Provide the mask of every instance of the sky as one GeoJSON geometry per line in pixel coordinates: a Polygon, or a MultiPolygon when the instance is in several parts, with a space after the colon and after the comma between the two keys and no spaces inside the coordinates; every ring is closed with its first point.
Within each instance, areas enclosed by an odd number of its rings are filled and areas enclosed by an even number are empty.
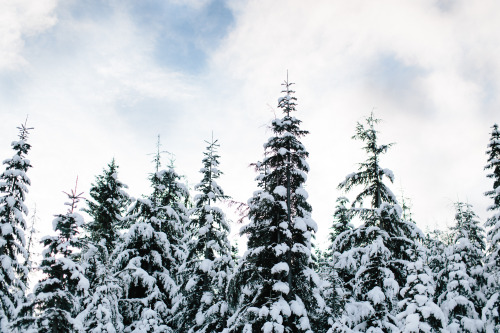
{"type": "MultiPolygon", "coordinates": [[[[32,182],[27,201],[31,216],[36,206],[37,227],[40,236],[51,233],[53,214],[65,213],[65,193],[74,187],[77,176],[79,190],[87,194],[93,180],[114,157],[120,167],[119,176],[133,197],[149,194],[148,174],[154,170],[152,160],[159,134],[165,166],[172,157],[178,170],[192,186],[202,179],[199,172],[207,139],[219,139],[223,175],[219,182],[228,196],[245,203],[257,188],[254,170],[248,165],[262,158],[264,142],[273,134],[269,129],[270,120],[281,116],[277,106],[287,72],[295,90],[298,104],[295,116],[303,121],[302,126],[311,133],[302,140],[309,153],[310,172],[306,185],[314,219],[318,224],[317,243],[324,248],[338,195],[337,185],[365,159],[362,143],[351,139],[356,125],[372,112],[380,119],[380,143],[396,143],[381,160],[381,165],[394,171],[393,193],[410,201],[414,220],[423,230],[452,226],[454,215],[454,201],[470,202],[483,222],[489,215],[485,208],[492,202],[482,194],[493,186],[485,173],[486,149],[493,123],[500,121],[500,26],[498,1],[432,0],[407,1],[389,0],[365,1],[318,0],[312,1],[176,0],[154,1],[83,0],[0,0],[0,159],[12,157],[10,142],[17,139],[17,127],[28,118],[32,148],[29,155],[33,168],[27,173],[32,182]]],[[[241,225],[233,224],[233,235],[241,225]]]]}

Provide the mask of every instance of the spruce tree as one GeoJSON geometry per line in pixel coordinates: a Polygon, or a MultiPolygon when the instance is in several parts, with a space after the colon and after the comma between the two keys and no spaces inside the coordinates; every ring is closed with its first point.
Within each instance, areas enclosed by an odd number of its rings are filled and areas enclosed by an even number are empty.
{"type": "Polygon", "coordinates": [[[177,305],[176,320],[178,324],[177,329],[181,332],[221,332],[225,328],[229,313],[227,298],[227,289],[228,281],[233,269],[232,249],[228,239],[230,228],[220,205],[223,201],[229,198],[218,184],[217,180],[222,174],[219,168],[219,156],[217,152],[219,145],[216,140],[208,143],[203,161],[203,167],[200,171],[203,175],[203,179],[194,188],[202,193],[195,195],[191,221],[189,227],[188,252],[185,263],[181,268],[181,273],[184,277],[180,300],[177,305]]]}
{"type": "Polygon", "coordinates": [[[93,262],[93,285],[91,285],[89,295],[85,300],[83,311],[78,315],[78,320],[83,323],[84,331],[94,333],[108,333],[123,332],[124,328],[123,322],[123,318],[119,311],[119,302],[123,294],[122,286],[120,286],[119,281],[115,276],[115,271],[111,264],[112,263],[106,251],[91,244],[87,244],[86,250],[83,256],[83,261],[87,263],[92,261],[88,258],[99,258],[93,262]]]}
{"type": "Polygon", "coordinates": [[[84,211],[90,215],[91,220],[84,225],[86,231],[85,246],[82,257],[86,275],[90,283],[89,297],[83,301],[84,311],[79,315],[86,329],[101,333],[107,326],[108,333],[111,327],[122,328],[121,317],[117,310],[119,297],[122,293],[114,275],[115,271],[110,256],[114,249],[116,243],[120,238],[120,230],[125,227],[123,215],[130,200],[125,190],[127,186],[118,179],[118,167],[113,159],[108,165],[107,169],[103,170],[103,174],[96,177],[95,183],[91,185],[90,194],[91,200],[86,200],[88,206],[84,211]]]}
{"type": "Polygon", "coordinates": [[[446,260],[446,266],[441,276],[446,282],[446,290],[438,296],[438,302],[447,318],[448,324],[447,329],[451,332],[465,332],[469,333],[482,332],[485,324],[480,320],[480,312],[484,304],[484,296],[481,289],[484,284],[484,275],[481,261],[485,247],[483,236],[483,230],[479,225],[477,218],[470,205],[462,202],[456,202],[456,224],[452,229],[454,243],[445,250],[446,260]]]}
{"type": "Polygon", "coordinates": [[[492,131],[487,151],[488,159],[485,169],[491,172],[486,176],[493,179],[493,189],[484,194],[494,201],[487,209],[493,213],[486,221],[488,249],[485,261],[485,266],[488,277],[486,289],[486,295],[488,300],[483,311],[483,316],[488,332],[493,332],[500,331],[500,131],[497,124],[492,125],[492,131]]]}
{"type": "Polygon", "coordinates": [[[399,293],[400,289],[406,282],[408,263],[412,260],[408,252],[414,245],[414,240],[424,236],[414,223],[402,220],[402,211],[394,194],[384,183],[383,178],[387,178],[392,182],[394,178],[392,171],[380,167],[380,157],[392,145],[379,145],[375,125],[380,121],[371,114],[366,120],[366,125],[358,122],[354,139],[359,139],[365,143],[364,149],[368,155],[367,161],[359,164],[358,172],[349,175],[338,187],[348,192],[361,185],[362,189],[356,196],[353,202],[352,212],[358,215],[362,223],[359,227],[341,235],[336,243],[342,251],[334,266],[339,270],[348,270],[355,266],[355,275],[349,283],[352,287],[352,298],[347,302],[340,318],[332,326],[329,332],[342,332],[352,330],[363,332],[397,332],[399,328],[395,315],[398,311],[397,302],[400,298],[399,293]],[[363,208],[365,201],[370,201],[371,208],[363,208]]]}
{"type": "Polygon", "coordinates": [[[343,269],[336,269],[335,264],[341,254],[342,249],[337,241],[341,239],[344,233],[349,233],[354,228],[351,222],[353,216],[352,212],[347,206],[349,202],[348,198],[342,196],[337,199],[337,205],[334,214],[334,219],[329,236],[330,245],[325,257],[328,264],[327,272],[323,278],[328,284],[324,291],[324,297],[330,313],[330,317],[328,325],[331,326],[340,315],[347,299],[349,298],[352,292],[352,288],[349,284],[355,273],[352,266],[348,267],[344,266],[343,269]]]}
{"type": "Polygon", "coordinates": [[[271,126],[274,135],[265,143],[265,157],[262,162],[257,163],[259,189],[249,201],[249,223],[241,229],[241,234],[248,237],[247,250],[241,259],[231,283],[231,295],[236,313],[229,319],[229,332],[314,332],[318,321],[323,319],[324,301],[320,294],[320,280],[313,268],[311,241],[318,225],[311,218],[311,207],[307,201],[308,195],[304,187],[309,167],[306,161],[308,154],[300,139],[308,133],[300,128],[301,121],[291,115],[296,109],[296,100],[288,80],[284,84],[284,96],[279,99],[278,106],[284,113],[283,118],[273,119],[271,126]]]}
{"type": "Polygon", "coordinates": [[[121,239],[114,252],[114,262],[123,292],[120,308],[125,328],[124,332],[172,332],[172,299],[177,294],[178,284],[176,278],[178,266],[185,256],[180,239],[187,217],[187,211],[183,204],[188,196],[188,192],[185,186],[179,182],[180,178],[172,168],[165,170],[158,170],[160,166],[158,152],[156,166],[157,171],[152,174],[150,178],[153,189],[153,193],[147,198],[138,199],[131,208],[129,218],[133,223],[128,231],[121,239]]]}
{"type": "Polygon", "coordinates": [[[19,128],[19,140],[10,143],[15,153],[13,157],[2,162],[7,167],[0,175],[0,263],[0,318],[0,331],[5,332],[10,330],[9,323],[16,319],[18,308],[22,308],[25,301],[26,286],[28,277],[28,253],[25,248],[26,244],[25,239],[26,222],[25,217],[29,212],[25,204],[26,194],[31,183],[26,173],[31,166],[30,162],[26,157],[31,146],[27,141],[30,128],[23,123],[19,128]]]}
{"type": "Polygon", "coordinates": [[[94,244],[100,244],[104,245],[108,253],[112,253],[116,242],[119,239],[120,231],[124,227],[123,216],[130,200],[128,194],[124,191],[129,187],[118,179],[118,166],[113,158],[107,168],[103,170],[103,174],[97,176],[94,184],[92,184],[89,195],[93,200],[86,200],[88,207],[84,211],[90,215],[91,220],[85,224],[85,229],[90,241],[94,244]]]}
{"type": "Polygon", "coordinates": [[[68,194],[69,202],[64,204],[70,206],[66,214],[58,214],[53,221],[53,227],[56,235],[43,237],[41,242],[46,247],[42,254],[43,258],[40,268],[45,277],[34,287],[34,303],[37,314],[36,325],[39,332],[55,333],[60,332],[75,332],[83,329],[82,323],[75,319],[80,310],[80,297],[84,296],[88,291],[89,284],[87,279],[84,275],[84,269],[78,260],[78,251],[81,247],[81,242],[77,237],[84,222],[82,216],[75,212],[76,207],[82,193],[76,194],[76,188],[68,194]]]}
{"type": "Polygon", "coordinates": [[[426,255],[427,250],[416,241],[412,250],[410,249],[411,262],[407,263],[407,274],[406,285],[401,289],[400,293],[402,300],[398,303],[399,311],[396,317],[399,322],[401,332],[408,333],[426,333],[441,332],[446,326],[446,320],[444,314],[439,306],[434,301],[435,286],[433,273],[427,264],[426,255]]]}

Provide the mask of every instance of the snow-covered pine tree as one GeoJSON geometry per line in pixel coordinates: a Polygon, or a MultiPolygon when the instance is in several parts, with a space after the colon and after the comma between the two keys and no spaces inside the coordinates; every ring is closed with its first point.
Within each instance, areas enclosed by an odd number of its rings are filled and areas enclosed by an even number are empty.
{"type": "Polygon", "coordinates": [[[262,332],[266,333],[279,332],[315,332],[316,320],[323,320],[324,301],[320,294],[320,280],[314,270],[311,255],[311,240],[318,225],[311,219],[311,207],[307,201],[308,195],[304,187],[309,167],[306,161],[308,153],[299,139],[309,132],[300,129],[301,121],[290,114],[295,112],[296,101],[287,79],[284,84],[284,96],[279,99],[278,106],[284,113],[283,118],[273,119],[271,126],[274,135],[264,145],[266,151],[264,160],[256,165],[259,172],[258,181],[259,189],[249,201],[249,223],[240,230],[241,234],[248,236],[247,250],[241,259],[231,284],[231,295],[236,312],[228,322],[230,332],[262,332]]]}
{"type": "MultiPolygon", "coordinates": [[[[343,196],[336,199],[337,205],[334,212],[334,219],[329,236],[330,245],[325,258],[328,264],[327,274],[322,278],[328,282],[327,286],[324,291],[324,297],[330,313],[330,318],[327,325],[331,326],[340,315],[347,299],[352,294],[352,288],[349,284],[355,273],[352,266],[341,269],[335,269],[335,263],[343,249],[336,248],[339,244],[335,241],[345,232],[349,233],[354,228],[351,222],[353,216],[352,212],[347,206],[349,199],[343,196]]],[[[328,328],[325,325],[325,332],[328,328]]]]}
{"type": "Polygon", "coordinates": [[[123,217],[130,200],[128,194],[124,191],[129,187],[118,179],[118,166],[113,158],[101,175],[98,175],[92,185],[89,193],[92,200],[85,200],[89,208],[83,209],[92,218],[84,226],[90,241],[94,244],[99,244],[103,243],[108,253],[113,253],[115,242],[119,239],[120,229],[123,229],[123,217]]]}
{"type": "Polygon", "coordinates": [[[114,275],[115,271],[109,256],[113,252],[116,243],[120,238],[120,229],[124,228],[123,215],[130,199],[125,190],[127,186],[118,179],[118,167],[113,159],[103,171],[102,175],[97,176],[95,182],[90,189],[91,200],[86,200],[88,207],[84,210],[92,219],[83,226],[86,231],[85,246],[82,257],[85,268],[85,274],[90,281],[89,296],[82,301],[84,309],[79,316],[86,330],[92,332],[110,332],[123,330],[122,318],[118,310],[118,302],[122,293],[118,281],[114,275]]]}
{"type": "Polygon", "coordinates": [[[407,264],[407,275],[406,284],[401,290],[400,294],[402,298],[398,305],[400,310],[396,317],[397,317],[402,333],[428,333],[441,332],[446,326],[446,319],[440,307],[434,301],[435,284],[433,274],[427,264],[426,255],[427,250],[416,241],[413,248],[410,253],[412,261],[407,264]]]}
{"type": "Polygon", "coordinates": [[[81,247],[81,242],[77,237],[84,222],[83,218],[75,210],[82,193],[77,194],[76,188],[66,195],[70,201],[64,204],[70,206],[66,214],[58,214],[53,221],[53,227],[56,235],[43,237],[41,241],[45,247],[42,254],[43,258],[40,269],[46,276],[34,287],[34,303],[37,315],[36,324],[38,332],[54,333],[59,332],[77,332],[83,329],[82,323],[75,319],[80,310],[80,297],[85,295],[88,291],[88,281],[84,274],[84,269],[78,260],[78,251],[81,247]]]}
{"type": "Polygon", "coordinates": [[[479,318],[485,299],[481,289],[484,284],[484,270],[481,262],[485,248],[484,231],[480,226],[476,215],[472,210],[472,205],[457,201],[455,218],[456,224],[452,229],[454,240],[453,244],[445,249],[446,261],[446,267],[440,277],[446,281],[446,290],[438,296],[438,303],[447,318],[447,329],[453,333],[473,333],[484,332],[484,323],[479,318]]]}
{"type": "Polygon", "coordinates": [[[437,276],[442,270],[445,266],[444,249],[448,246],[447,241],[450,237],[446,233],[438,229],[436,229],[431,231],[427,231],[423,243],[424,246],[427,250],[427,264],[431,270],[435,281],[437,281],[437,276]]]}
{"type": "Polygon", "coordinates": [[[86,244],[86,250],[82,257],[84,262],[89,263],[89,258],[99,258],[93,262],[93,279],[89,294],[84,303],[85,308],[80,313],[77,318],[83,325],[85,332],[96,333],[112,333],[123,332],[124,328],[122,316],[119,311],[119,302],[123,294],[123,290],[119,283],[120,282],[115,276],[115,271],[111,264],[107,251],[101,247],[96,247],[91,243],[86,244]]]}
{"type": "Polygon", "coordinates": [[[118,311],[118,301],[122,293],[114,275],[115,271],[109,256],[113,251],[116,243],[120,238],[120,229],[124,228],[123,215],[130,200],[125,190],[127,186],[118,179],[118,167],[113,159],[101,175],[97,176],[95,183],[91,185],[90,194],[92,200],[86,200],[88,207],[84,210],[92,219],[83,226],[86,231],[85,244],[82,259],[85,266],[85,273],[90,282],[89,297],[83,301],[84,310],[79,316],[84,324],[86,330],[94,332],[110,332],[111,328],[115,328],[119,331],[124,329],[121,320],[121,316],[118,311]]]}
{"type": "Polygon", "coordinates": [[[198,332],[203,333],[222,332],[226,325],[229,314],[227,295],[228,281],[234,266],[228,235],[230,228],[223,211],[220,207],[221,202],[229,198],[217,183],[217,179],[222,175],[219,166],[218,143],[212,139],[208,144],[203,161],[203,167],[200,171],[203,175],[203,179],[194,188],[201,193],[195,196],[187,243],[188,253],[185,264],[181,268],[181,273],[184,277],[181,293],[181,300],[177,305],[176,316],[177,328],[178,332],[198,332]]]}
{"type": "Polygon", "coordinates": [[[494,179],[493,189],[484,194],[493,200],[493,204],[487,208],[494,214],[486,220],[488,249],[485,261],[485,266],[488,277],[486,289],[486,295],[488,299],[483,311],[482,318],[485,322],[488,333],[493,332],[500,332],[500,131],[497,124],[492,125],[492,131],[487,151],[488,157],[487,165],[485,166],[485,170],[491,170],[487,177],[494,179]]]}
{"type": "Polygon", "coordinates": [[[178,284],[176,279],[178,266],[185,259],[185,254],[181,245],[181,235],[188,217],[187,210],[184,206],[188,193],[187,188],[179,182],[180,178],[172,168],[165,170],[159,170],[160,164],[159,151],[155,159],[157,171],[152,174],[150,178],[153,189],[153,193],[147,198],[138,199],[131,208],[129,218],[133,223],[128,231],[117,245],[113,254],[115,267],[123,289],[123,296],[120,302],[120,312],[123,316],[124,332],[172,332],[171,322],[172,318],[172,299],[177,294],[178,284]]]}
{"type": "Polygon", "coordinates": [[[366,126],[358,122],[354,138],[365,142],[364,149],[368,155],[367,161],[360,164],[358,171],[347,176],[338,188],[349,191],[358,186],[362,186],[363,190],[354,198],[352,212],[358,215],[362,223],[359,227],[341,235],[336,242],[341,253],[334,265],[339,270],[357,268],[355,276],[350,283],[353,287],[352,297],[346,304],[342,316],[334,323],[329,332],[343,332],[351,330],[362,332],[395,332],[399,330],[395,315],[398,310],[397,304],[400,289],[406,282],[408,263],[411,259],[408,250],[413,249],[415,239],[424,237],[414,223],[402,220],[402,212],[393,193],[383,182],[384,175],[392,182],[394,178],[392,171],[380,167],[380,157],[391,145],[378,145],[375,126],[380,121],[374,118],[373,113],[366,120],[366,126]],[[362,208],[363,203],[367,200],[371,201],[371,208],[362,208]],[[356,203],[362,207],[356,208],[356,203]]]}
{"type": "Polygon", "coordinates": [[[7,167],[0,175],[0,263],[0,318],[0,332],[9,332],[9,323],[16,319],[18,309],[25,301],[26,286],[28,275],[28,254],[25,248],[25,236],[26,224],[25,217],[29,212],[24,202],[28,188],[31,183],[26,173],[31,166],[30,162],[26,157],[31,146],[27,141],[30,128],[24,123],[19,128],[19,140],[10,143],[15,153],[13,157],[2,162],[7,167]]]}

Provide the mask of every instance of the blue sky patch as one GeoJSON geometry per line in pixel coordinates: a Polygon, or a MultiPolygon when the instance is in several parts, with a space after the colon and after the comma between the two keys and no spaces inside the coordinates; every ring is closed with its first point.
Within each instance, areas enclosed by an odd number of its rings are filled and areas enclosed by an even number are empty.
{"type": "Polygon", "coordinates": [[[214,0],[197,9],[180,3],[172,3],[147,0],[133,3],[130,8],[130,13],[140,26],[145,28],[146,32],[154,35],[156,42],[156,46],[154,54],[155,60],[161,65],[191,74],[200,73],[205,67],[208,53],[215,48],[226,35],[234,20],[233,14],[224,1],[214,0]]]}

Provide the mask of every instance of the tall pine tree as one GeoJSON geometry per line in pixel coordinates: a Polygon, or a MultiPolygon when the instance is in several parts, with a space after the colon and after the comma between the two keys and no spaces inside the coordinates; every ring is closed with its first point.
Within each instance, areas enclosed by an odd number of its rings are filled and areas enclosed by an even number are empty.
{"type": "Polygon", "coordinates": [[[311,241],[318,225],[311,218],[311,207],[307,201],[308,195],[304,187],[309,167],[306,161],[308,154],[300,139],[309,132],[300,129],[301,121],[292,115],[296,107],[296,100],[288,80],[284,83],[284,96],[279,99],[278,106],[284,113],[283,118],[273,119],[271,126],[274,135],[265,144],[265,159],[256,165],[260,173],[258,180],[259,189],[249,201],[249,223],[241,229],[241,234],[248,236],[248,249],[241,259],[233,280],[231,290],[236,312],[229,321],[230,332],[281,332],[315,332],[316,321],[322,320],[324,301],[320,295],[320,279],[314,271],[311,250],[311,241]]]}
{"type": "Polygon", "coordinates": [[[493,203],[487,209],[494,214],[487,219],[486,226],[488,230],[487,238],[488,246],[487,256],[485,261],[485,265],[488,276],[486,290],[486,294],[488,300],[483,311],[483,316],[488,332],[500,331],[500,131],[497,124],[493,124],[492,131],[487,151],[488,157],[488,162],[485,168],[491,172],[486,176],[493,179],[493,189],[484,194],[492,199],[493,203]]]}
{"type": "Polygon", "coordinates": [[[113,159],[108,165],[107,169],[103,170],[103,174],[97,176],[95,182],[91,187],[90,192],[91,200],[86,200],[88,206],[84,211],[90,215],[91,220],[84,225],[86,231],[85,248],[82,258],[85,265],[86,275],[90,283],[89,297],[84,300],[84,311],[79,315],[86,329],[95,332],[110,332],[112,327],[123,331],[122,318],[118,311],[118,302],[122,292],[117,280],[114,275],[115,271],[110,257],[120,236],[120,230],[124,228],[124,220],[123,216],[130,201],[129,196],[124,190],[128,187],[118,179],[118,167],[113,159]]]}
{"type": "Polygon", "coordinates": [[[342,332],[352,330],[362,332],[395,332],[399,330],[396,315],[398,311],[397,304],[400,288],[405,285],[408,268],[408,263],[411,259],[408,250],[414,247],[414,239],[424,237],[414,223],[402,220],[402,211],[395,196],[383,181],[384,176],[392,182],[394,178],[392,171],[380,167],[380,157],[392,145],[379,145],[377,141],[378,137],[375,125],[380,121],[371,114],[366,120],[366,124],[358,123],[353,138],[365,142],[364,149],[368,155],[367,161],[360,163],[358,171],[347,176],[338,187],[348,192],[361,185],[362,189],[356,196],[353,202],[352,212],[358,215],[362,223],[359,227],[343,234],[336,242],[342,251],[335,265],[338,270],[357,268],[355,275],[349,283],[353,288],[352,297],[346,304],[343,314],[331,327],[330,332],[342,332]],[[369,201],[371,208],[363,208],[364,201],[369,201]]]}
{"type": "Polygon", "coordinates": [[[231,247],[228,238],[230,227],[220,206],[221,202],[229,198],[218,184],[217,180],[222,174],[219,168],[219,156],[217,152],[218,145],[217,140],[208,143],[203,162],[203,167],[200,171],[203,175],[203,179],[194,188],[202,193],[195,196],[191,222],[189,226],[188,253],[185,264],[180,268],[183,276],[182,300],[178,303],[177,318],[178,325],[177,329],[182,332],[221,332],[225,328],[229,313],[227,298],[227,285],[234,265],[232,259],[231,247]]]}
{"type": "Polygon", "coordinates": [[[0,263],[0,318],[0,331],[5,332],[10,330],[9,325],[16,317],[17,307],[21,308],[25,300],[26,285],[28,277],[28,253],[25,248],[25,237],[26,223],[25,216],[29,213],[25,203],[26,194],[31,183],[26,173],[31,166],[30,162],[26,157],[31,146],[27,141],[30,128],[23,123],[19,128],[19,140],[10,143],[15,153],[13,157],[2,162],[7,167],[0,175],[0,263]]]}

